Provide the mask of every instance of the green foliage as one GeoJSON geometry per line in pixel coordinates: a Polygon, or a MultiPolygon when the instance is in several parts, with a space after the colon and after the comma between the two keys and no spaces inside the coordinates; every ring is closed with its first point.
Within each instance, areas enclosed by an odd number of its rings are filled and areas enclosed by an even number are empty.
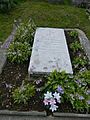
{"type": "Polygon", "coordinates": [[[79,57],[75,57],[72,62],[76,69],[76,67],[83,67],[88,64],[88,62],[86,58],[85,56],[85,58],[79,57]]]}
{"type": "Polygon", "coordinates": [[[23,43],[19,42],[13,42],[10,46],[8,50],[7,56],[9,61],[12,62],[19,63],[23,63],[28,60],[28,58],[31,54],[31,49],[30,45],[26,42],[23,43]]]}
{"type": "Polygon", "coordinates": [[[15,0],[0,0],[0,11],[3,12],[7,13],[10,9],[14,7],[16,3],[15,0]]]}
{"type": "Polygon", "coordinates": [[[76,41],[70,44],[71,51],[72,50],[74,51],[72,52],[77,52],[78,50],[82,50],[82,48],[81,44],[77,41],[76,41]]]}
{"type": "Polygon", "coordinates": [[[78,32],[74,30],[69,33],[72,38],[76,39],[78,36],[78,32]]]}
{"type": "Polygon", "coordinates": [[[17,27],[17,31],[15,37],[14,42],[12,42],[8,50],[7,55],[9,61],[11,62],[22,63],[28,60],[28,57],[30,57],[32,48],[33,41],[34,37],[35,29],[36,28],[33,21],[30,19],[28,22],[24,23],[19,23],[21,24],[17,27]]]}
{"type": "Polygon", "coordinates": [[[36,27],[33,21],[32,20],[31,18],[27,23],[27,21],[23,23],[19,23],[21,24],[17,27],[17,31],[15,37],[15,41],[22,42],[22,43],[25,42],[29,43],[32,47],[33,41],[34,37],[33,39],[35,33],[36,27]]]}
{"type": "Polygon", "coordinates": [[[79,77],[79,79],[81,79],[87,82],[89,86],[90,84],[90,70],[86,70],[85,72],[80,72],[79,77]]]}
{"type": "Polygon", "coordinates": [[[22,85],[16,89],[12,92],[12,97],[14,101],[14,103],[20,104],[21,103],[27,104],[27,103],[30,99],[30,98],[34,96],[35,92],[35,87],[34,86],[30,84],[26,84],[26,86],[23,82],[22,85]]]}
{"type": "Polygon", "coordinates": [[[55,71],[51,73],[47,80],[47,82],[44,88],[42,88],[42,92],[50,91],[55,92],[53,91],[57,91],[58,86],[61,86],[63,89],[64,93],[62,94],[61,95],[61,103],[63,103],[67,101],[68,102],[70,102],[73,108],[74,109],[81,110],[88,109],[89,105],[87,104],[88,96],[90,95],[88,95],[84,92],[88,90],[86,89],[88,89],[86,85],[88,85],[82,81],[79,81],[78,77],[71,75],[69,75],[64,72],[57,72],[55,69],[55,71]]]}

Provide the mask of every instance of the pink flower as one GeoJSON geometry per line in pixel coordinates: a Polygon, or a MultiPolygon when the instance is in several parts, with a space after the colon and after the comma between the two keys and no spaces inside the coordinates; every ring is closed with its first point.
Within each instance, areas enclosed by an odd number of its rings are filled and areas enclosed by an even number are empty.
{"type": "Polygon", "coordinates": [[[49,100],[50,104],[51,105],[57,104],[56,103],[55,99],[51,99],[49,100]]]}
{"type": "Polygon", "coordinates": [[[45,105],[48,105],[49,104],[49,100],[45,99],[43,100],[45,101],[43,101],[45,105]]]}

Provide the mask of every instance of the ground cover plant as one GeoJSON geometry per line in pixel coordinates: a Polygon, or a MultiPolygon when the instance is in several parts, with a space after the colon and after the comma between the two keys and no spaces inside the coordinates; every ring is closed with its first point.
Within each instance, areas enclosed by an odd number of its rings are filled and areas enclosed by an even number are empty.
{"type": "MultiPolygon", "coordinates": [[[[73,65],[74,75],[68,75],[64,72],[66,71],[59,72],[55,70],[50,75],[46,76],[33,77],[33,78],[29,80],[28,77],[28,69],[29,59],[22,59],[24,58],[17,55],[21,54],[23,57],[23,53],[27,53],[24,50],[28,50],[25,47],[15,47],[14,43],[20,43],[20,46],[22,46],[22,44],[26,42],[29,46],[31,48],[32,46],[33,38],[35,31],[36,27],[32,21],[31,20],[26,23],[21,23],[19,27],[17,29],[16,35],[14,40],[11,44],[9,49],[8,50],[8,60],[6,65],[3,70],[2,74],[0,74],[0,95],[1,93],[0,100],[0,109],[18,110],[23,111],[28,111],[33,110],[42,111],[46,110],[47,114],[47,115],[52,114],[53,114],[54,111],[63,112],[85,113],[90,113],[90,73],[89,62],[87,56],[86,56],[82,47],[78,39],[78,33],[75,31],[65,31],[66,36],[67,38],[68,46],[71,57],[72,63],[73,65]],[[79,63],[75,62],[74,58],[77,58],[78,57],[80,62],[79,63]],[[28,37],[27,34],[28,30],[30,31],[30,35],[28,37]],[[17,50],[18,51],[20,52],[20,50],[24,52],[18,54],[17,50]],[[85,57],[85,64],[83,61],[85,57]],[[24,33],[26,34],[24,36],[23,32],[24,33]],[[82,62],[81,60],[82,57],[82,62]]],[[[25,58],[30,58],[30,54],[28,56],[29,57],[25,56],[25,58]]],[[[30,53],[31,51],[33,49],[29,49],[30,53]]]]}
{"type": "Polygon", "coordinates": [[[28,60],[29,56],[30,58],[32,48],[33,40],[34,35],[36,27],[32,20],[30,19],[29,21],[25,23],[21,23],[17,26],[17,30],[14,41],[12,42],[8,50],[7,57],[10,62],[23,63],[28,60]]]}
{"type": "Polygon", "coordinates": [[[68,40],[67,41],[69,50],[72,63],[73,69],[75,73],[80,72],[86,70],[90,70],[90,66],[89,61],[84,51],[83,47],[82,47],[78,38],[78,33],[76,31],[72,31],[70,32],[66,32],[66,35],[67,39],[70,39],[68,40]]]}

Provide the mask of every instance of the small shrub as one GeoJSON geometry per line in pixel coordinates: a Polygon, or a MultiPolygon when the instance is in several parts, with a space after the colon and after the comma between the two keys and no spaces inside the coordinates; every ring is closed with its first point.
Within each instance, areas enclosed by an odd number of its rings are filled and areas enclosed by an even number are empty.
{"type": "Polygon", "coordinates": [[[22,63],[28,60],[28,58],[31,54],[32,47],[34,36],[35,30],[35,26],[32,20],[30,19],[28,22],[24,23],[20,23],[20,24],[17,28],[17,30],[14,41],[10,46],[8,50],[7,56],[9,61],[11,62],[22,63]]]}
{"type": "Polygon", "coordinates": [[[80,67],[85,67],[83,66],[87,65],[88,61],[87,60],[85,56],[85,58],[77,57],[75,58],[74,58],[72,62],[75,67],[75,68],[80,67]]]}
{"type": "Polygon", "coordinates": [[[78,50],[82,50],[82,48],[81,44],[77,41],[76,41],[72,43],[71,42],[70,47],[73,51],[73,52],[77,52],[78,50]]]}
{"type": "Polygon", "coordinates": [[[17,27],[17,31],[15,37],[15,41],[21,42],[24,43],[22,42],[27,42],[28,43],[32,46],[35,32],[36,28],[36,27],[33,21],[32,20],[31,18],[28,22],[24,23],[19,23],[21,24],[17,27]]]}
{"type": "Polygon", "coordinates": [[[26,42],[23,43],[19,42],[13,42],[10,46],[8,50],[7,56],[9,61],[12,62],[19,63],[23,63],[28,60],[28,58],[31,54],[31,49],[30,45],[26,42]]]}
{"type": "Polygon", "coordinates": [[[34,97],[35,91],[35,87],[34,86],[30,84],[25,84],[27,85],[23,84],[21,86],[16,89],[12,92],[12,97],[14,101],[14,103],[20,104],[21,103],[27,104],[27,103],[30,99],[33,95],[34,97]]]}
{"type": "MultiPolygon", "coordinates": [[[[64,72],[58,72],[55,70],[56,71],[52,72],[48,78],[48,80],[44,88],[42,88],[42,91],[45,93],[47,93],[47,90],[50,94],[48,96],[50,97],[51,94],[52,97],[52,94],[56,92],[60,94],[57,95],[60,95],[60,103],[63,103],[67,101],[67,103],[70,103],[72,105],[73,109],[80,110],[84,110],[89,108],[90,107],[88,103],[87,102],[89,99],[89,95],[85,92],[88,90],[86,82],[82,81],[84,80],[79,80],[78,77],[72,75],[68,75],[64,72]]],[[[47,102],[47,106],[48,105],[48,101],[45,101],[46,100],[45,97],[46,94],[44,94],[44,99],[44,103],[47,102]]],[[[58,108],[57,105],[56,107],[58,108]]],[[[51,98],[50,99],[51,101],[51,98]]]]}
{"type": "Polygon", "coordinates": [[[83,79],[84,81],[88,83],[89,87],[90,85],[90,70],[86,70],[85,72],[80,72],[79,77],[79,79],[83,79]]]}
{"type": "Polygon", "coordinates": [[[76,39],[78,36],[78,32],[74,30],[69,33],[72,38],[76,39]]]}

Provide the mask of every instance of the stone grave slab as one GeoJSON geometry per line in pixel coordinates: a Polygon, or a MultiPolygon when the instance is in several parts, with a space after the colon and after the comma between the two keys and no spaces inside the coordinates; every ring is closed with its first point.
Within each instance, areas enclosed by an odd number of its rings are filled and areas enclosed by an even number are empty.
{"type": "Polygon", "coordinates": [[[58,71],[66,71],[66,73],[73,74],[72,66],[71,64],[68,48],[66,41],[66,38],[64,33],[64,29],[52,28],[37,28],[34,39],[33,47],[28,70],[29,74],[42,74],[49,73],[56,69],[58,71]]]}

